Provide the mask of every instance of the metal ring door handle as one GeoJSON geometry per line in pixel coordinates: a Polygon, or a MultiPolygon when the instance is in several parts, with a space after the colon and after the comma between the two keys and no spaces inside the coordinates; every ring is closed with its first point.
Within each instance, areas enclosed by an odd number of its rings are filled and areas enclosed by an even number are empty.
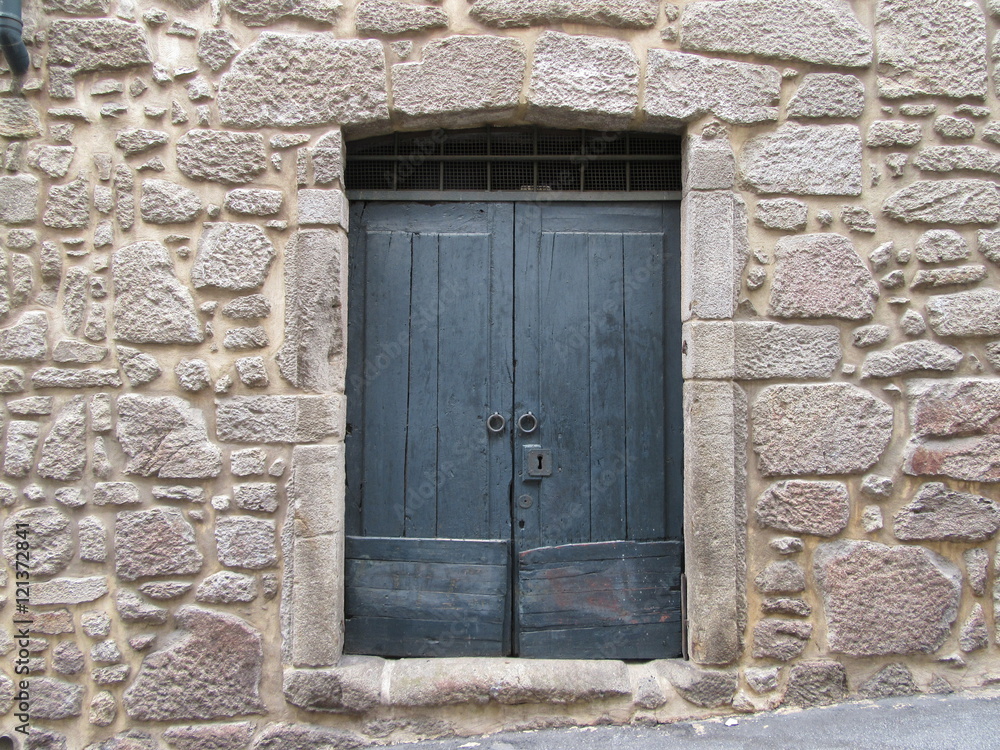
{"type": "Polygon", "coordinates": [[[527,434],[533,433],[538,427],[539,422],[537,417],[530,411],[522,415],[518,420],[518,426],[522,433],[527,434]]]}
{"type": "Polygon", "coordinates": [[[506,424],[506,418],[498,412],[496,412],[486,419],[486,425],[489,432],[493,434],[499,434],[504,431],[506,424]]]}

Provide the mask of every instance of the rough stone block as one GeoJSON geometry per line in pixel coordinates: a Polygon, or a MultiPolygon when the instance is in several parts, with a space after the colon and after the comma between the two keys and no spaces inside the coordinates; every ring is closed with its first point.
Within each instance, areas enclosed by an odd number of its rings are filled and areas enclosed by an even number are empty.
{"type": "Polygon", "coordinates": [[[344,449],[342,445],[325,445],[321,446],[296,446],[292,453],[292,477],[287,486],[289,506],[293,513],[295,537],[305,538],[327,534],[343,534],[343,502],[342,491],[330,489],[341,488],[345,485],[344,449]]]}
{"type": "Polygon", "coordinates": [[[50,576],[60,572],[68,565],[74,554],[75,547],[69,518],[58,510],[51,508],[40,507],[24,509],[8,515],[3,524],[2,537],[2,552],[12,570],[25,570],[33,576],[50,576]],[[25,540],[17,535],[18,529],[17,524],[26,524],[30,531],[30,558],[25,562],[24,555],[18,556],[17,543],[25,540]]]}
{"type": "Polygon", "coordinates": [[[274,246],[261,227],[250,223],[207,222],[200,240],[194,266],[191,271],[192,282],[196,288],[213,287],[235,291],[244,291],[258,288],[263,285],[276,254],[274,246]]]}
{"type": "Polygon", "coordinates": [[[758,200],[755,213],[755,219],[757,223],[767,228],[788,231],[798,231],[805,228],[808,216],[808,209],[805,203],[794,199],[785,198],[758,200]]]}
{"type": "Polygon", "coordinates": [[[120,340],[138,343],[200,343],[204,337],[191,294],[174,275],[173,264],[166,248],[158,243],[146,241],[131,244],[114,253],[112,264],[115,297],[114,312],[116,337],[120,340]]]}
{"type": "Polygon", "coordinates": [[[658,6],[656,0],[576,0],[572,3],[559,2],[559,0],[474,0],[470,12],[473,18],[488,26],[503,28],[511,28],[568,23],[609,26],[619,28],[648,28],[653,26],[657,18],[658,6]]]}
{"type": "Polygon", "coordinates": [[[997,187],[993,182],[975,179],[949,179],[916,182],[890,195],[883,204],[883,212],[892,218],[907,223],[913,222],[963,224],[993,224],[1000,220],[1000,195],[997,187]]]}
{"type": "Polygon", "coordinates": [[[753,636],[753,657],[776,659],[780,661],[788,661],[797,657],[803,652],[812,634],[813,624],[793,620],[771,619],[764,619],[755,625],[753,636]]]}
{"type": "Polygon", "coordinates": [[[750,124],[777,120],[778,111],[777,104],[781,80],[778,71],[770,67],[739,62],[713,59],[667,50],[649,49],[643,110],[650,122],[667,124],[691,121],[709,113],[731,124],[750,124]]]}
{"type": "Polygon", "coordinates": [[[260,569],[272,567],[277,561],[277,553],[275,536],[276,526],[274,521],[242,516],[228,516],[217,519],[215,534],[218,557],[221,564],[231,567],[250,569],[260,569]]]}
{"type": "Polygon", "coordinates": [[[956,436],[987,433],[1000,434],[1000,379],[971,379],[945,380],[910,380],[907,384],[907,393],[910,404],[910,423],[915,435],[956,436]]]}
{"type": "Polygon", "coordinates": [[[776,264],[769,303],[769,314],[779,317],[794,318],[814,318],[831,317],[849,320],[864,320],[872,317],[879,294],[878,287],[868,269],[858,255],[851,240],[841,235],[829,233],[783,237],[778,241],[775,252],[776,264]]]}
{"type": "Polygon", "coordinates": [[[684,699],[695,705],[707,708],[714,708],[731,705],[737,689],[738,677],[736,671],[702,669],[692,664],[679,660],[663,660],[656,663],[657,668],[684,699]]]}
{"type": "Polygon", "coordinates": [[[860,132],[855,125],[817,125],[809,126],[787,123],[771,133],[759,135],[749,140],[743,148],[740,157],[741,174],[748,187],[758,193],[789,193],[801,195],[860,195],[862,186],[862,146],[860,132]]]}
{"type": "Polygon", "coordinates": [[[701,0],[687,5],[681,17],[681,44],[684,49],[751,55],[837,66],[866,67],[872,63],[872,38],[868,28],[858,20],[848,4],[831,0],[701,0]]]}
{"type": "Polygon", "coordinates": [[[975,0],[944,0],[929,4],[920,0],[879,0],[875,16],[879,95],[891,99],[921,96],[967,97],[982,98],[987,94],[986,45],[986,23],[981,7],[975,0]]]}
{"type": "Polygon", "coordinates": [[[355,22],[358,33],[392,36],[407,33],[448,27],[448,15],[444,10],[432,7],[404,4],[387,0],[362,0],[356,11],[355,22]]]}
{"type": "Polygon", "coordinates": [[[932,296],[927,302],[926,309],[930,326],[938,336],[1000,336],[1000,291],[993,289],[979,289],[945,295],[932,296]]]}
{"type": "Polygon", "coordinates": [[[921,540],[967,542],[982,542],[992,537],[1000,527],[1000,507],[993,501],[987,498],[950,489],[944,483],[925,483],[912,501],[896,514],[894,520],[894,533],[897,539],[905,541],[921,540]]]}
{"type": "Polygon", "coordinates": [[[688,584],[689,652],[694,663],[722,665],[735,661],[742,653],[742,636],[746,619],[745,577],[746,573],[746,467],[747,413],[746,396],[740,387],[730,383],[692,381],[685,384],[685,534],[704,539],[704,544],[686,545],[685,554],[688,584]]]}
{"type": "Polygon", "coordinates": [[[1000,446],[1000,435],[988,435],[981,437],[966,437],[947,439],[920,438],[911,440],[905,448],[903,472],[912,476],[928,475],[949,477],[960,480],[980,482],[1000,482],[1000,466],[996,459],[1000,446]]]}
{"type": "Polygon", "coordinates": [[[190,130],[177,141],[176,152],[178,169],[188,178],[230,184],[242,184],[250,182],[267,167],[263,136],[259,133],[206,130],[190,130]]]}
{"type": "Polygon", "coordinates": [[[814,555],[815,576],[824,600],[830,650],[854,656],[931,653],[937,650],[949,635],[957,617],[961,585],[961,573],[952,563],[928,549],[917,546],[888,546],[866,541],[841,541],[820,545],[814,555]]]}
{"type": "Polygon", "coordinates": [[[0,329],[0,360],[7,361],[36,361],[45,359],[48,355],[49,350],[47,336],[49,324],[47,313],[39,311],[29,311],[24,313],[11,325],[0,329]]]}
{"type": "Polygon", "coordinates": [[[291,704],[307,710],[337,713],[366,713],[381,703],[381,687],[385,660],[377,657],[359,656],[344,656],[335,668],[301,670],[287,669],[284,675],[283,692],[287,701],[291,704]]]}
{"type": "Polygon", "coordinates": [[[179,575],[195,573],[201,569],[204,556],[198,551],[195,531],[179,510],[157,508],[145,511],[124,511],[117,514],[114,539],[116,572],[122,580],[131,581],[144,577],[163,575],[179,575]]]}
{"type": "Polygon", "coordinates": [[[299,189],[297,197],[298,220],[301,225],[309,225],[338,226],[346,230],[348,226],[349,209],[345,194],[341,190],[335,189],[326,190],[312,189],[299,189]]]}
{"type": "Polygon", "coordinates": [[[682,318],[693,316],[705,319],[730,319],[735,312],[744,267],[749,256],[748,226],[745,203],[738,195],[728,192],[691,192],[686,197],[684,230],[690,261],[682,269],[682,318]]]}
{"type": "Polygon", "coordinates": [[[525,46],[519,39],[487,36],[453,36],[428,42],[423,48],[422,62],[400,63],[392,66],[393,107],[395,112],[420,122],[447,123],[457,125],[473,121],[479,122],[498,119],[510,115],[518,105],[526,64],[525,46]]]}
{"type": "Polygon", "coordinates": [[[830,73],[811,73],[804,76],[801,83],[789,103],[787,111],[788,117],[796,119],[821,118],[859,118],[864,111],[865,93],[864,84],[855,76],[830,73]]]}
{"type": "Polygon", "coordinates": [[[774,484],[763,493],[758,500],[755,513],[759,526],[795,533],[810,534],[827,537],[837,535],[846,528],[850,514],[850,498],[846,485],[840,482],[791,480],[774,484]]]}
{"type": "Polygon", "coordinates": [[[216,422],[219,439],[223,441],[253,443],[313,443],[328,437],[336,437],[343,434],[343,421],[342,398],[335,396],[241,396],[217,402],[216,422]]]}
{"type": "Polygon", "coordinates": [[[922,150],[913,163],[920,171],[935,172],[967,171],[1000,174],[1000,155],[987,149],[974,146],[938,146],[922,150]]]}
{"type": "Polygon", "coordinates": [[[36,581],[31,583],[31,602],[33,606],[58,605],[67,605],[78,604],[93,601],[102,597],[108,593],[107,577],[102,576],[82,578],[63,578],[40,582],[36,581]]]}
{"type": "Polygon", "coordinates": [[[869,393],[849,384],[829,384],[825,385],[778,385],[764,389],[753,404],[754,449],[757,453],[761,473],[765,476],[815,474],[852,474],[864,472],[878,461],[891,439],[893,424],[893,411],[890,406],[869,393]]]}
{"type": "Polygon", "coordinates": [[[685,190],[731,190],[735,183],[735,157],[728,138],[707,138],[690,134],[686,140],[686,155],[684,161],[686,171],[683,183],[685,190]]]}
{"type": "Polygon", "coordinates": [[[291,34],[264,32],[251,45],[234,59],[228,72],[223,76],[217,100],[222,121],[225,125],[243,128],[314,126],[335,123],[355,125],[388,119],[386,87],[385,54],[381,44],[374,40],[338,40],[327,34],[291,34]]]}
{"type": "Polygon", "coordinates": [[[0,222],[7,224],[18,224],[34,222],[38,217],[38,202],[40,191],[39,179],[31,175],[19,174],[0,176],[0,222]]]}
{"type": "Polygon", "coordinates": [[[892,377],[912,372],[929,370],[946,372],[955,370],[963,357],[962,352],[956,348],[931,341],[922,340],[904,343],[885,351],[876,351],[867,355],[863,364],[861,374],[862,378],[873,378],[892,377]]]}
{"type": "Polygon", "coordinates": [[[343,562],[344,542],[342,534],[329,534],[320,536],[295,538],[293,549],[293,577],[291,599],[292,626],[291,637],[292,663],[298,667],[326,667],[336,665],[342,653],[344,636],[342,619],[337,613],[343,612],[344,592],[343,562]],[[315,576],[315,570],[329,571],[329,575],[315,576]]]}
{"type": "Polygon", "coordinates": [[[125,468],[126,473],[148,476],[155,475],[166,478],[204,478],[217,476],[221,471],[221,450],[208,440],[204,415],[181,398],[171,396],[153,397],[134,394],[125,394],[118,398],[118,421],[115,435],[130,459],[125,468]]]}
{"type": "Polygon", "coordinates": [[[627,41],[602,37],[571,35],[550,31],[542,34],[535,43],[530,88],[528,92],[528,119],[551,125],[612,129],[625,126],[635,114],[639,103],[639,61],[627,41]]]}
{"type": "Polygon", "coordinates": [[[132,67],[149,65],[153,61],[145,33],[139,25],[114,19],[94,19],[90,20],[54,20],[48,30],[48,64],[54,66],[68,66],[73,73],[79,72],[126,69],[132,67]]]}
{"type": "Polygon", "coordinates": [[[185,719],[207,720],[263,712],[264,706],[260,696],[263,660],[262,636],[253,626],[238,617],[190,606],[181,609],[175,618],[186,635],[167,647],[145,657],[139,672],[123,697],[123,705],[130,718],[141,721],[173,721],[185,719]]]}
{"type": "Polygon", "coordinates": [[[229,211],[240,214],[256,216],[270,216],[280,213],[283,201],[283,192],[276,190],[254,189],[236,189],[228,192],[225,197],[224,208],[229,211]]]}
{"type": "Polygon", "coordinates": [[[842,701],[847,698],[848,692],[847,676],[845,668],[840,663],[831,661],[815,661],[798,663],[791,669],[787,688],[783,702],[795,706],[807,707],[825,705],[842,701]]]}

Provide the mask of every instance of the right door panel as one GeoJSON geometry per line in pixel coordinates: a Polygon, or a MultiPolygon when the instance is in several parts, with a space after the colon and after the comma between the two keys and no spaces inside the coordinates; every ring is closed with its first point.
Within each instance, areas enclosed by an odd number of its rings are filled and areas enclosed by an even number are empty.
{"type": "Polygon", "coordinates": [[[680,653],[680,541],[680,521],[679,506],[681,479],[679,404],[679,272],[670,239],[677,213],[670,205],[620,204],[518,204],[515,219],[515,418],[530,411],[537,420],[537,429],[515,431],[514,544],[517,553],[516,640],[520,656],[654,658],[680,653]],[[533,477],[528,456],[536,458],[540,450],[550,457],[551,473],[533,477]]]}

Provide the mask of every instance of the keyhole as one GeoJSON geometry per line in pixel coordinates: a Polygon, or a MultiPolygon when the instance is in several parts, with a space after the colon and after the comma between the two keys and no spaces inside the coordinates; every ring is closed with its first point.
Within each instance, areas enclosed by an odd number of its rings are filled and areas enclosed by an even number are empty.
{"type": "Polygon", "coordinates": [[[542,470],[543,466],[543,456],[538,454],[537,459],[537,468],[538,470],[542,470]]]}
{"type": "Polygon", "coordinates": [[[523,529],[525,526],[525,521],[523,520],[519,520],[518,525],[520,529],[523,529]]]}

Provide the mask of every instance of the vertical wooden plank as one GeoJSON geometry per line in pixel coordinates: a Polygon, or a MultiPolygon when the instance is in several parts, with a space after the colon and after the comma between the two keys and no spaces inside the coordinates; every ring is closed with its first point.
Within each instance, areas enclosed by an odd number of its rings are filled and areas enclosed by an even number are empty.
{"type": "Polygon", "coordinates": [[[624,269],[622,235],[615,233],[591,233],[588,238],[590,270],[589,277],[589,316],[590,370],[586,388],[590,402],[590,495],[591,533],[588,541],[597,542],[624,539],[626,531],[625,390],[624,338],[625,332],[623,285],[624,269]]]}
{"type": "Polygon", "coordinates": [[[521,451],[523,444],[537,439],[537,434],[529,441],[516,429],[516,419],[529,410],[537,414],[540,395],[540,340],[539,335],[540,263],[543,255],[550,255],[553,236],[541,234],[542,207],[535,203],[522,203],[515,206],[514,337],[514,404],[510,428],[513,440],[514,484],[512,491],[515,551],[541,546],[540,527],[540,482],[525,481],[521,451]],[[520,506],[519,500],[523,495],[531,501],[527,508],[520,506]],[[549,247],[543,251],[543,244],[549,247]]]}
{"type": "Polygon", "coordinates": [[[346,379],[347,403],[347,433],[345,442],[347,475],[345,510],[345,527],[348,534],[360,534],[362,530],[361,516],[364,432],[363,428],[364,412],[364,329],[365,325],[364,302],[366,298],[365,281],[365,265],[367,232],[363,230],[364,203],[356,202],[351,205],[351,226],[356,228],[350,237],[348,252],[348,351],[346,379]]]}
{"type": "Polygon", "coordinates": [[[547,243],[543,232],[542,254],[539,271],[539,316],[540,358],[539,379],[541,396],[537,410],[540,426],[536,434],[521,442],[535,442],[553,451],[553,475],[540,481],[540,536],[542,545],[585,542],[590,540],[590,405],[586,390],[590,372],[588,234],[581,232],[558,232],[547,243]]]}
{"type": "Polygon", "coordinates": [[[499,435],[489,435],[489,478],[490,508],[489,537],[496,539],[511,539],[511,516],[510,493],[512,481],[512,429],[514,373],[513,309],[514,247],[514,203],[496,203],[489,207],[489,229],[491,237],[489,369],[489,384],[488,413],[499,412],[508,420],[507,429],[499,435]]]}
{"type": "Polygon", "coordinates": [[[684,458],[683,419],[682,330],[680,244],[680,202],[671,202],[663,205],[664,247],[664,298],[665,394],[666,424],[665,428],[666,450],[665,490],[667,506],[666,538],[681,539],[683,535],[683,488],[684,458]]]}
{"type": "Polygon", "coordinates": [[[627,502],[627,539],[636,541],[662,539],[666,530],[664,423],[665,364],[664,357],[663,234],[645,233],[623,234],[626,264],[625,281],[625,379],[627,502]]]}
{"type": "Polygon", "coordinates": [[[403,232],[370,232],[367,239],[365,315],[366,337],[364,354],[365,370],[365,456],[363,474],[363,533],[372,536],[402,536],[404,532],[404,462],[406,454],[406,422],[408,389],[411,250],[411,235],[403,232]]]}
{"type": "Polygon", "coordinates": [[[439,301],[438,388],[438,537],[486,539],[489,532],[489,447],[485,422],[488,416],[489,342],[490,328],[489,304],[490,294],[490,237],[486,234],[443,234],[439,238],[439,283],[442,290],[452,289],[453,293],[441,296],[439,301]]]}
{"type": "Polygon", "coordinates": [[[437,529],[437,468],[438,460],[436,439],[438,410],[438,303],[439,297],[438,234],[424,233],[412,236],[413,258],[411,271],[409,365],[405,478],[405,535],[409,537],[435,537],[437,529]]]}

